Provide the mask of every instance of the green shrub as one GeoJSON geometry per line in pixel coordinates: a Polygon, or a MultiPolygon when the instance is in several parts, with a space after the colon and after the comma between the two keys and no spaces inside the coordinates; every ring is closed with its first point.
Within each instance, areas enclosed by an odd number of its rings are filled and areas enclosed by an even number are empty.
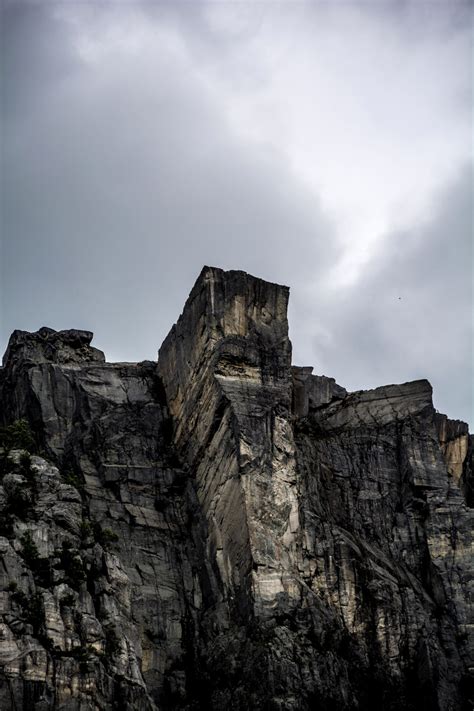
{"type": "Polygon", "coordinates": [[[12,601],[21,607],[23,611],[28,608],[29,604],[29,599],[27,595],[23,591],[19,590],[15,590],[11,596],[12,601]]]}
{"type": "Polygon", "coordinates": [[[36,442],[27,420],[23,419],[19,419],[7,426],[0,429],[0,446],[4,448],[4,453],[9,452],[13,449],[22,449],[32,453],[36,451],[36,442]]]}
{"type": "MultiPolygon", "coordinates": [[[[26,479],[26,483],[15,483],[7,493],[6,498],[5,514],[25,520],[31,512],[32,505],[34,501],[37,491],[35,472],[32,466],[31,455],[27,452],[22,452],[17,466],[11,459],[9,459],[8,472],[16,470],[19,473],[26,479]]],[[[4,476],[7,472],[4,468],[1,472],[4,476]]]]}
{"type": "Polygon", "coordinates": [[[77,474],[70,470],[61,473],[62,478],[65,483],[81,491],[84,489],[84,483],[80,475],[77,474]]]}
{"type": "Polygon", "coordinates": [[[93,528],[89,519],[83,519],[81,523],[80,530],[81,539],[83,542],[88,540],[88,539],[92,538],[93,534],[93,528]]]}
{"type": "Polygon", "coordinates": [[[21,607],[22,613],[22,617],[26,623],[31,624],[35,636],[41,635],[41,631],[45,624],[45,615],[42,595],[38,592],[28,596],[22,591],[17,590],[12,593],[11,598],[17,605],[21,607]]]}
{"type": "Polygon", "coordinates": [[[32,465],[31,453],[25,451],[20,455],[19,466],[20,473],[24,476],[28,485],[36,492],[36,475],[32,465]]]}
{"type": "Polygon", "coordinates": [[[86,579],[85,573],[82,560],[77,550],[74,549],[70,541],[67,540],[62,542],[62,548],[59,554],[60,560],[60,567],[64,570],[66,578],[66,582],[75,589],[79,588],[82,581],[86,579]]]}
{"type": "Polygon", "coordinates": [[[22,520],[26,519],[30,511],[32,503],[32,492],[20,484],[16,484],[7,493],[6,499],[5,514],[12,516],[16,516],[22,520]]]}
{"type": "Polygon", "coordinates": [[[102,530],[102,541],[104,542],[101,544],[106,546],[109,544],[113,543],[118,542],[119,538],[117,534],[113,531],[112,530],[107,528],[102,530]]]}
{"type": "Polygon", "coordinates": [[[21,555],[27,564],[31,567],[39,558],[39,552],[37,547],[33,539],[32,535],[30,531],[26,531],[20,539],[20,542],[22,546],[21,555]]]}
{"type": "Polygon", "coordinates": [[[103,529],[99,522],[94,522],[92,528],[93,526],[93,534],[95,542],[100,544],[105,550],[113,543],[119,540],[118,536],[112,530],[107,528],[103,529]]]}
{"type": "Polygon", "coordinates": [[[84,542],[91,538],[96,543],[100,544],[105,550],[112,544],[118,541],[119,539],[118,535],[109,528],[102,528],[101,524],[96,521],[92,522],[88,519],[83,519],[81,526],[81,538],[84,542]]]}

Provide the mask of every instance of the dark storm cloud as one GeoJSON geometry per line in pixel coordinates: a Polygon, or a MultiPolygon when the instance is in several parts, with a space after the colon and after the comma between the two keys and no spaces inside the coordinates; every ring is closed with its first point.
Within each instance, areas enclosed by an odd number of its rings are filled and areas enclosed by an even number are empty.
{"type": "Polygon", "coordinates": [[[325,321],[331,334],[327,342],[314,342],[319,369],[333,374],[348,388],[372,387],[382,383],[405,381],[428,377],[434,388],[434,402],[439,409],[455,418],[471,419],[473,399],[472,384],[472,320],[473,312],[472,289],[473,182],[472,165],[463,168],[454,184],[437,196],[431,218],[407,231],[394,233],[387,236],[380,250],[367,265],[359,281],[351,288],[324,298],[325,321]]]}
{"type": "Polygon", "coordinates": [[[33,8],[25,9],[23,20],[16,14],[10,30],[23,47],[22,63],[10,66],[9,119],[5,127],[4,289],[7,296],[3,317],[3,339],[14,327],[32,329],[44,323],[57,327],[82,326],[96,330],[98,343],[113,357],[136,359],[153,356],[177,315],[194,280],[204,263],[245,269],[272,280],[284,281],[292,273],[308,279],[329,260],[331,227],[323,217],[314,197],[291,176],[283,160],[272,147],[241,145],[222,116],[208,87],[189,67],[186,57],[165,33],[143,53],[122,45],[92,49],[88,59],[87,50],[71,64],[71,47],[75,43],[74,28],[59,16],[33,8]],[[32,27],[39,24],[53,44],[43,52],[44,37],[37,39],[32,27]],[[28,66],[33,75],[22,81],[28,66]],[[58,67],[68,68],[58,77],[58,67]]]}

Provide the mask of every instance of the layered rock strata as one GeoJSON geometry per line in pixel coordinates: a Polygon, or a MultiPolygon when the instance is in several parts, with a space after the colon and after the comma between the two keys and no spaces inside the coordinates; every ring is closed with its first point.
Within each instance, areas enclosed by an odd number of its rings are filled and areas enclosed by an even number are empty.
{"type": "Polygon", "coordinates": [[[4,440],[0,494],[1,603],[0,709],[140,709],[235,710],[366,709],[468,711],[474,698],[470,674],[474,666],[472,595],[472,440],[465,425],[434,412],[429,382],[421,381],[350,393],[329,377],[312,374],[312,368],[292,367],[287,318],[288,289],[238,272],[205,267],[198,279],[179,319],[161,347],[158,362],[106,364],[103,354],[90,346],[92,334],[84,331],[13,332],[0,373],[1,417],[5,426],[25,418],[36,436],[37,453],[30,457],[4,440]]]}

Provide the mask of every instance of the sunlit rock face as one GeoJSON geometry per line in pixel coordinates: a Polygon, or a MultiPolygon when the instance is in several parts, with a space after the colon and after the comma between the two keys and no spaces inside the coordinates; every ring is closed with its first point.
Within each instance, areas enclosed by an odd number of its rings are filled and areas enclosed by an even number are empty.
{"type": "Polygon", "coordinates": [[[30,459],[9,443],[9,459],[3,456],[0,492],[0,606],[1,709],[124,709],[243,710],[367,709],[456,711],[471,709],[474,695],[469,673],[473,669],[472,608],[472,440],[465,425],[435,413],[427,380],[350,393],[329,377],[292,364],[287,319],[288,289],[245,274],[204,267],[179,318],[160,349],[158,362],[106,364],[103,354],[90,346],[92,334],[82,331],[13,332],[0,374],[3,425],[25,418],[36,436],[37,451],[30,459]]]}

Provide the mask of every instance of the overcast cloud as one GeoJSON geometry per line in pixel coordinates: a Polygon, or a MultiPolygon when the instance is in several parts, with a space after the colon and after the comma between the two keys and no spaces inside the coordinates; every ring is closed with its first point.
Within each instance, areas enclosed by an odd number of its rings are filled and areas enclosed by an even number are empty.
{"type": "Polygon", "coordinates": [[[433,384],[435,407],[472,424],[472,146],[471,4],[459,2],[177,2],[2,3],[2,272],[1,345],[3,349],[13,328],[89,328],[110,361],[152,358],[178,314],[203,264],[243,270],[291,286],[290,325],[295,364],[310,364],[352,390],[427,376],[433,384]]]}

